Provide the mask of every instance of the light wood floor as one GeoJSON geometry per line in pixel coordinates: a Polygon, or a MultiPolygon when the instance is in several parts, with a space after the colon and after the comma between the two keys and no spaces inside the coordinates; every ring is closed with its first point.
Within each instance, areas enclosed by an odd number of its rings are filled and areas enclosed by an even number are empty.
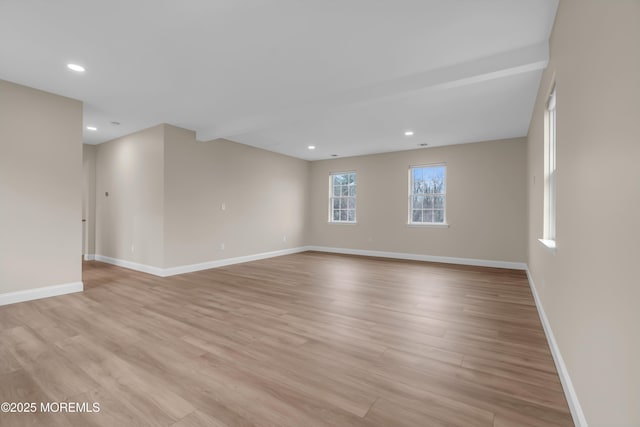
{"type": "Polygon", "coordinates": [[[0,425],[87,426],[251,426],[565,426],[573,424],[524,273],[519,271],[344,256],[309,252],[162,279],[96,262],[84,263],[84,293],[0,307],[0,402],[99,402],[99,414],[0,414],[0,425]]]}

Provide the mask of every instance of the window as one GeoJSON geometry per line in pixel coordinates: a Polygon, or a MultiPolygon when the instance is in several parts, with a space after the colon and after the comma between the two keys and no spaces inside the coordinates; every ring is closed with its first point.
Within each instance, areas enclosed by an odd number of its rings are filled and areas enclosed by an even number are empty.
{"type": "Polygon", "coordinates": [[[431,166],[424,166],[410,167],[409,172],[409,180],[410,184],[409,193],[409,224],[446,224],[446,165],[433,165],[431,166]]]}
{"type": "Polygon", "coordinates": [[[547,246],[555,247],[556,233],[556,190],[557,186],[556,179],[556,91],[554,86],[551,91],[546,107],[545,122],[545,183],[544,194],[545,198],[544,203],[544,240],[547,241],[547,246]]]}
{"type": "Polygon", "coordinates": [[[329,192],[330,196],[329,205],[329,222],[346,223],[356,223],[356,172],[348,172],[346,173],[336,173],[330,175],[330,188],[329,192]]]}

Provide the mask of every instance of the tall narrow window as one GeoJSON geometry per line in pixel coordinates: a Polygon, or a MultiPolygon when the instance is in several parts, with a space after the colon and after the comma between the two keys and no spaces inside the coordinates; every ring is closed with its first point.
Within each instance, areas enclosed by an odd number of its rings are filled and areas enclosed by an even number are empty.
{"type": "Polygon", "coordinates": [[[446,224],[446,165],[434,165],[432,166],[424,166],[410,167],[409,172],[409,180],[410,184],[409,193],[409,224],[446,224]]]}
{"type": "Polygon", "coordinates": [[[330,196],[329,205],[329,222],[344,223],[356,223],[356,172],[347,172],[345,173],[334,173],[330,175],[330,187],[329,192],[330,196]]]}
{"type": "Polygon", "coordinates": [[[546,107],[545,164],[545,193],[544,234],[544,238],[548,246],[555,247],[556,233],[556,191],[557,187],[556,168],[556,88],[554,86],[550,94],[546,107]]]}

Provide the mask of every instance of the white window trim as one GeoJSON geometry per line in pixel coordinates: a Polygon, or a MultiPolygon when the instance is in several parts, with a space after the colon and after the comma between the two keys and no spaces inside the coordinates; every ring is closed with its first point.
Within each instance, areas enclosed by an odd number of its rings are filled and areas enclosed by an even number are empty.
{"type": "Polygon", "coordinates": [[[556,250],[557,228],[557,166],[556,162],[557,154],[557,126],[556,95],[556,86],[554,81],[551,86],[545,107],[544,124],[544,179],[543,183],[544,187],[543,192],[544,196],[543,227],[543,238],[538,240],[554,254],[556,250]]]}
{"type": "Polygon", "coordinates": [[[357,171],[351,170],[352,171],[329,172],[328,211],[328,218],[327,223],[337,225],[353,225],[357,224],[358,217],[357,208],[357,189],[358,185],[357,176],[357,171]],[[356,192],[354,196],[352,196],[355,200],[355,209],[354,207],[355,220],[351,221],[333,220],[333,206],[332,199],[334,198],[333,193],[333,176],[338,175],[346,175],[348,174],[354,174],[356,192]]]}
{"type": "Polygon", "coordinates": [[[554,240],[538,239],[539,242],[547,249],[552,253],[556,254],[556,241],[554,240]]]}
{"type": "Polygon", "coordinates": [[[451,226],[447,223],[409,223],[405,225],[408,227],[425,228],[448,228],[451,226]]]}
{"type": "Polygon", "coordinates": [[[449,228],[449,224],[447,221],[447,177],[447,167],[446,163],[439,162],[441,163],[422,164],[416,165],[409,165],[408,170],[408,196],[407,200],[408,204],[407,209],[408,213],[406,226],[413,227],[436,228],[449,228]],[[434,194],[435,195],[444,195],[444,215],[443,222],[413,222],[412,219],[412,169],[417,168],[436,167],[439,166],[443,166],[445,170],[444,174],[445,186],[445,192],[434,194]]]}

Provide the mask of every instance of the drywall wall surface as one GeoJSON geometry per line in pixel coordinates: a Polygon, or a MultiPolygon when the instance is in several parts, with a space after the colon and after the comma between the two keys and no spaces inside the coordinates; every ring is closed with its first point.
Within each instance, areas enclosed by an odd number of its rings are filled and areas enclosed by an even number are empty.
{"type": "Polygon", "coordinates": [[[96,159],[97,147],[93,145],[83,144],[82,148],[83,162],[83,177],[82,200],[83,237],[83,249],[82,253],[88,255],[95,255],[95,221],[96,217],[95,213],[96,201],[96,159]]]}
{"type": "Polygon", "coordinates": [[[165,267],[180,266],[300,247],[306,244],[305,232],[309,162],[221,139],[204,142],[196,141],[194,132],[166,125],[165,138],[165,267]]]}
{"type": "Polygon", "coordinates": [[[96,254],[116,259],[159,268],[163,266],[164,152],[164,125],[159,125],[99,145],[97,149],[96,170],[96,254]]]}
{"type": "Polygon", "coordinates": [[[0,80],[0,294],[50,286],[81,282],[82,225],[81,220],[82,162],[82,102],[0,80]]]}
{"type": "Polygon", "coordinates": [[[640,52],[640,1],[561,0],[550,42],[550,63],[543,76],[528,136],[528,265],[581,407],[589,426],[640,426],[640,293],[637,264],[640,259],[640,52]],[[557,249],[554,254],[536,240],[543,237],[544,165],[544,114],[547,97],[555,82],[557,99],[557,249]]]}
{"type": "Polygon", "coordinates": [[[526,255],[526,188],[525,184],[526,140],[522,138],[415,150],[311,162],[309,231],[311,244],[326,247],[367,250],[437,256],[513,262],[524,262],[526,255]],[[409,166],[446,164],[446,216],[449,227],[408,226],[409,166]],[[338,224],[328,222],[329,184],[329,173],[355,171],[357,175],[357,224],[338,224]]]}

